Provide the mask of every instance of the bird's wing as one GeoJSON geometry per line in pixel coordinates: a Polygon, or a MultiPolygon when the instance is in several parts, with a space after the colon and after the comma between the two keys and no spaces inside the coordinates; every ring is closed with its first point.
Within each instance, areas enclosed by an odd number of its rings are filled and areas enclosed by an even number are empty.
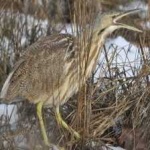
{"type": "Polygon", "coordinates": [[[43,95],[48,93],[52,94],[54,89],[57,87],[58,88],[62,81],[63,75],[64,77],[64,71],[63,73],[64,68],[66,52],[67,51],[69,46],[70,46],[70,41],[73,38],[69,35],[52,35],[54,36],[50,36],[43,38],[27,48],[24,54],[20,59],[19,63],[16,64],[13,70],[8,77],[3,87],[1,94],[1,98],[5,98],[12,102],[12,100],[14,101],[16,96],[17,97],[23,97],[27,99],[31,99],[34,100],[41,96],[39,95],[42,93],[43,95]]]}

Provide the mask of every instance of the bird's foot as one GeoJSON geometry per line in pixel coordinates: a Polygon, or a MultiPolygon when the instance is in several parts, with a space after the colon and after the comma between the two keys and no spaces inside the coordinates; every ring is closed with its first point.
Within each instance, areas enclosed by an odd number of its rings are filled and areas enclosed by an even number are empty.
{"type": "Polygon", "coordinates": [[[80,140],[81,138],[80,134],[74,130],[70,127],[69,130],[70,128],[71,132],[76,139],[76,140],[80,140]]]}
{"type": "Polygon", "coordinates": [[[81,138],[81,137],[78,132],[77,132],[68,125],[63,119],[59,111],[59,107],[56,107],[56,117],[58,124],[62,125],[62,126],[72,134],[73,134],[74,137],[78,140],[82,139],[81,138]]]}

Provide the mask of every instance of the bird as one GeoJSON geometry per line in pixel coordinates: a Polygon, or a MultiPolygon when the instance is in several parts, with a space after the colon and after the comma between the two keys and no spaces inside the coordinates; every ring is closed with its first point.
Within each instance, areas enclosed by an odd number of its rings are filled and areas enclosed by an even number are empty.
{"type": "MultiPolygon", "coordinates": [[[[79,85],[80,77],[84,78],[84,80],[88,80],[95,68],[98,60],[99,55],[107,37],[116,30],[122,28],[138,32],[143,32],[138,28],[119,22],[122,18],[131,14],[139,12],[139,9],[136,9],[124,12],[108,13],[104,14],[98,13],[94,21],[91,26],[92,30],[90,45],[90,47],[88,47],[89,42],[87,42],[83,48],[80,47],[78,37],[69,34],[65,34],[59,33],[50,35],[42,38],[28,47],[15,65],[5,81],[0,94],[0,98],[2,102],[10,104],[18,102],[27,99],[31,103],[36,105],[37,114],[39,121],[41,132],[45,145],[50,146],[50,141],[47,135],[43,119],[42,109],[46,107],[52,108],[51,107],[55,108],[55,112],[57,121],[65,128],[74,135],[77,139],[81,138],[80,134],[70,127],[63,119],[59,110],[59,107],[68,101],[71,96],[79,91],[79,85]],[[84,54],[88,51],[88,55],[84,54]]],[[[81,30],[80,38],[82,42],[84,36],[81,30]]],[[[80,84],[81,86],[85,83],[81,81],[80,84]]]]}

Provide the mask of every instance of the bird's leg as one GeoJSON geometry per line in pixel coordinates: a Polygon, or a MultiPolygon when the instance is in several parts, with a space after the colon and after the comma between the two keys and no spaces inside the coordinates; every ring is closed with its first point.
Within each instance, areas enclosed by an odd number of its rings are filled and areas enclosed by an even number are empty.
{"type": "Polygon", "coordinates": [[[56,109],[56,114],[57,122],[60,124],[66,129],[70,132],[74,134],[74,136],[78,139],[80,139],[80,137],[79,133],[74,130],[70,127],[69,126],[63,119],[61,115],[59,110],[59,106],[57,106],[56,109]]]}
{"type": "Polygon", "coordinates": [[[38,116],[41,129],[41,131],[44,141],[45,145],[49,146],[50,145],[48,139],[46,131],[44,124],[43,117],[42,116],[42,112],[43,102],[39,102],[37,105],[37,116],[38,116]]]}
{"type": "Polygon", "coordinates": [[[38,103],[37,106],[37,116],[38,116],[41,129],[42,134],[44,141],[45,145],[51,147],[52,149],[59,150],[64,150],[64,148],[62,147],[57,146],[49,143],[48,137],[46,131],[44,124],[43,117],[42,116],[42,112],[43,102],[42,101],[38,103]]]}

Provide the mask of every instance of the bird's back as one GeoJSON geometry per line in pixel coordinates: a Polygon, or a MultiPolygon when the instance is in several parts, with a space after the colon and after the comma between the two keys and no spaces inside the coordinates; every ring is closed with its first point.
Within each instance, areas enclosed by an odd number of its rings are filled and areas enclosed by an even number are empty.
{"type": "MultiPolygon", "coordinates": [[[[55,35],[49,36],[43,38],[27,48],[24,54],[16,64],[14,68],[8,77],[2,89],[0,97],[9,103],[19,100],[20,98],[24,98],[34,103],[36,103],[42,100],[43,101],[47,101],[49,97],[53,97],[53,93],[61,86],[64,81],[63,81],[67,73],[65,67],[65,63],[70,60],[68,60],[67,51],[71,51],[72,49],[73,40],[74,40],[72,36],[67,34],[59,34],[55,35]]],[[[54,102],[49,102],[49,104],[53,103],[54,102]]]]}

